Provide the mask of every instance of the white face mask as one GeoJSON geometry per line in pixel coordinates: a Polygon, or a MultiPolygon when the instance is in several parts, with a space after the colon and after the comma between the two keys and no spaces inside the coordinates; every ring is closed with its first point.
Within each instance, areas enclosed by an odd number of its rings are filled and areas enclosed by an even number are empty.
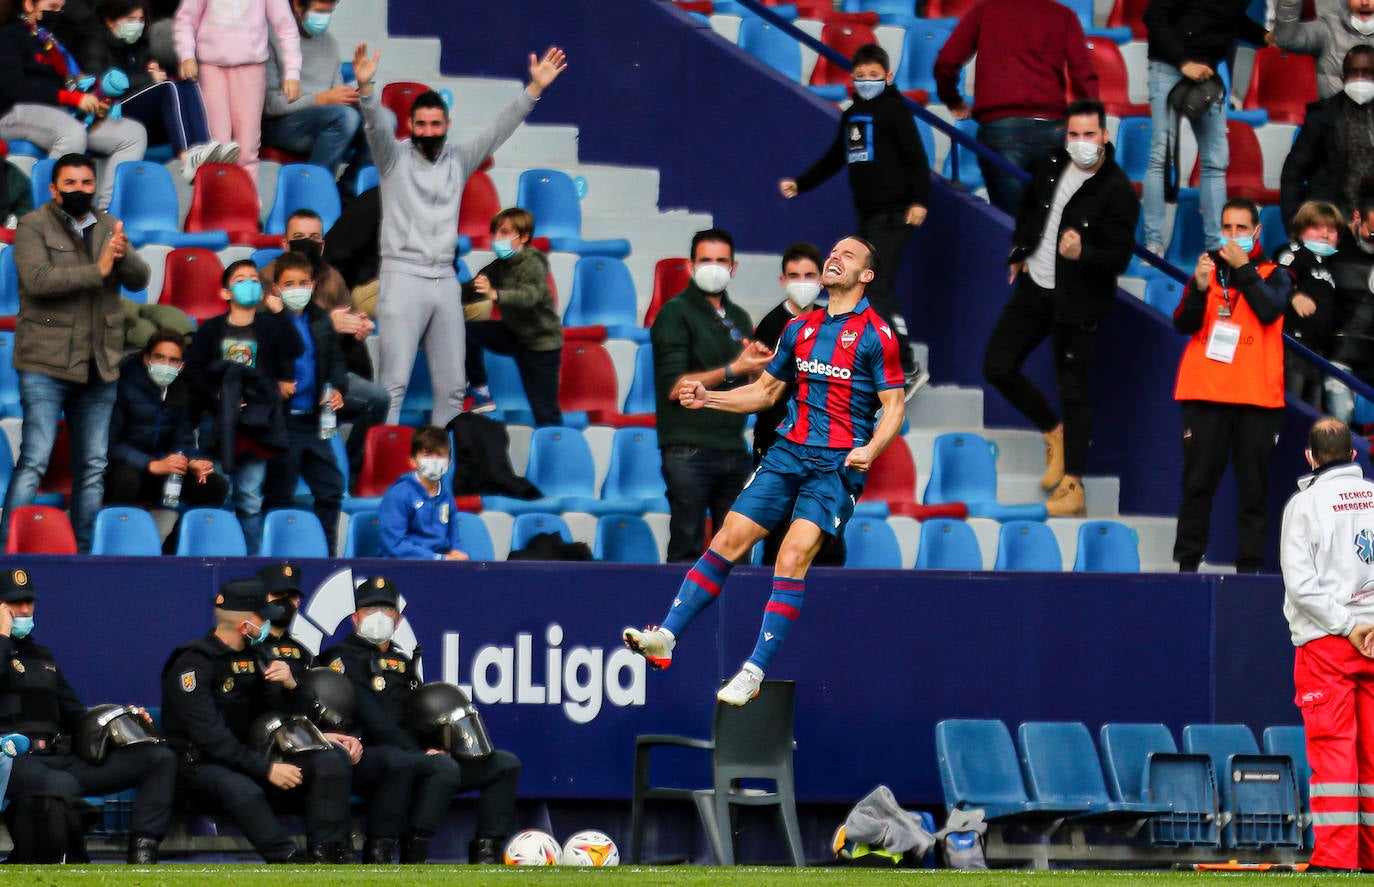
{"type": "Polygon", "coordinates": [[[280,295],[286,308],[294,313],[302,311],[311,300],[313,290],[303,287],[281,290],[280,295]]]}
{"type": "Polygon", "coordinates": [[[821,287],[818,281],[808,280],[792,280],[787,283],[785,287],[788,298],[798,309],[804,310],[811,306],[818,297],[821,287]]]}
{"type": "Polygon", "coordinates": [[[357,630],[359,635],[373,644],[379,644],[390,640],[395,633],[395,623],[389,615],[380,610],[368,614],[360,620],[357,630]]]}
{"type": "Polygon", "coordinates": [[[696,267],[693,273],[693,279],[697,287],[707,294],[716,294],[724,291],[730,280],[730,271],[728,267],[720,264],[705,264],[696,267]]]}
{"type": "Polygon", "coordinates": [[[1374,99],[1374,81],[1358,79],[1349,82],[1344,85],[1344,92],[1352,101],[1359,105],[1364,105],[1374,99]]]}
{"type": "Polygon", "coordinates": [[[1066,144],[1066,149],[1072,161],[1081,168],[1088,169],[1094,166],[1100,158],[1102,153],[1102,147],[1099,143],[1084,141],[1071,141],[1066,144]]]}
{"type": "Polygon", "coordinates": [[[1351,27],[1363,36],[1369,36],[1374,35],[1374,17],[1367,20],[1362,18],[1357,14],[1352,14],[1350,20],[1351,27]]]}
{"type": "Polygon", "coordinates": [[[431,482],[440,481],[449,466],[449,460],[443,457],[431,456],[419,457],[417,472],[424,479],[431,482]]]}

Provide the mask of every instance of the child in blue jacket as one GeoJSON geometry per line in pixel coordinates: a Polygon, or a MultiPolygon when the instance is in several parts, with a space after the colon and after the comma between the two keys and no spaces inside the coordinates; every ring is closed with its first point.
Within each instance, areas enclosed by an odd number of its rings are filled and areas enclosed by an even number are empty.
{"type": "Polygon", "coordinates": [[[379,508],[380,556],[432,560],[467,560],[469,556],[460,549],[457,521],[453,520],[454,500],[443,479],[450,463],[450,442],[445,430],[432,425],[419,428],[412,438],[410,464],[416,470],[400,477],[387,491],[379,508]]]}

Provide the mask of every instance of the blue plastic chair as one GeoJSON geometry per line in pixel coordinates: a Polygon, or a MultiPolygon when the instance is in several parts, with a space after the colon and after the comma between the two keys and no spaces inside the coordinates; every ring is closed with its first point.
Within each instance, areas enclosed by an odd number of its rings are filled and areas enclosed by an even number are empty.
{"type": "Polygon", "coordinates": [[[574,267],[572,288],[563,318],[564,327],[606,326],[608,337],[632,340],[639,343],[648,343],[649,329],[637,325],[637,298],[633,280],[626,264],[622,260],[601,256],[579,258],[574,267]]]}
{"type": "MultiPolygon", "coordinates": [[[[952,25],[935,20],[915,20],[915,24],[907,28],[901,55],[894,78],[894,83],[900,91],[926,90],[934,101],[937,93],[933,70],[936,57],[954,29],[952,25]]],[[[963,92],[964,76],[961,70],[958,89],[963,92]]]]}
{"type": "Polygon", "coordinates": [[[434,393],[427,354],[422,350],[417,352],[409,381],[402,404],[399,420],[399,424],[418,427],[427,423],[434,406],[434,393]]]}
{"type": "Polygon", "coordinates": [[[1301,824],[1304,828],[1304,845],[1310,848],[1313,844],[1312,821],[1310,798],[1311,769],[1307,755],[1305,729],[1301,726],[1269,726],[1263,732],[1262,741],[1265,754],[1286,756],[1292,761],[1299,791],[1302,816],[1301,824]]]}
{"type": "Polygon", "coordinates": [[[651,512],[667,513],[669,509],[656,430],[652,428],[631,427],[616,430],[612,438],[610,459],[601,490],[602,498],[609,501],[633,500],[640,504],[635,513],[651,512]]]}
{"type": "Polygon", "coordinates": [[[332,227],[341,214],[341,202],[336,181],[332,172],[316,165],[306,164],[286,164],[279,171],[273,205],[265,223],[264,233],[284,234],[288,217],[298,209],[310,209],[319,214],[325,232],[332,227]]]}
{"type": "Polygon", "coordinates": [[[1014,520],[1002,524],[999,533],[999,542],[994,569],[1001,571],[1024,571],[1059,572],[1064,568],[1057,540],[1052,530],[1043,522],[1023,520],[1014,520]]]}
{"type": "Polygon", "coordinates": [[[1079,526],[1077,538],[1077,547],[1073,572],[1111,572],[1140,573],[1139,539],[1136,530],[1117,521],[1088,521],[1079,526]]]}
{"type": "Polygon", "coordinates": [[[323,527],[314,512],[297,509],[281,509],[269,512],[265,515],[260,556],[282,558],[326,558],[331,556],[323,527]]]}
{"type": "Polygon", "coordinates": [[[11,139],[8,142],[9,153],[13,156],[23,156],[35,158],[46,158],[48,152],[37,145],[27,140],[11,139]]]}
{"type": "Polygon", "coordinates": [[[221,509],[197,508],[186,511],[181,518],[177,550],[178,556],[217,557],[243,557],[247,555],[245,538],[236,516],[231,512],[221,509]]]}
{"type": "Polygon", "coordinates": [[[50,189],[52,173],[56,160],[45,156],[34,164],[30,171],[31,194],[33,207],[37,209],[52,199],[50,189]]]}
{"type": "Polygon", "coordinates": [[[582,217],[577,183],[564,172],[551,169],[531,169],[523,172],[518,181],[516,205],[530,211],[535,219],[535,235],[549,239],[553,250],[576,253],[583,256],[592,255],[622,258],[630,254],[631,245],[628,239],[584,240],[581,235],[582,217]]]}
{"type": "Polygon", "coordinates": [[[1262,250],[1266,256],[1273,256],[1276,250],[1290,241],[1289,234],[1280,206],[1271,205],[1261,207],[1260,216],[1260,241],[1262,250]]]}
{"type": "Polygon", "coordinates": [[[1139,116],[1121,118],[1114,141],[1115,147],[1114,159],[1132,182],[1143,182],[1148,168],[1149,153],[1152,123],[1149,117],[1139,116]]]}
{"type": "Polygon", "coordinates": [[[0,251],[0,316],[17,316],[20,307],[19,294],[19,280],[13,247],[5,246],[0,251]]]}
{"type": "Polygon", "coordinates": [[[150,242],[174,247],[201,247],[213,250],[224,249],[229,243],[228,233],[221,231],[186,233],[181,231],[177,190],[170,174],[161,164],[145,161],[130,161],[119,164],[115,171],[109,213],[123,222],[126,235],[137,250],[150,242]]]}
{"type": "Polygon", "coordinates": [[[644,506],[638,499],[608,500],[597,498],[595,470],[590,448],[579,430],[562,426],[546,426],[535,429],[530,441],[528,465],[525,472],[527,479],[543,492],[543,499],[521,500],[503,496],[483,496],[484,507],[517,515],[531,512],[578,511],[598,515],[622,513],[641,514],[644,506]]]}
{"type": "Polygon", "coordinates": [[[656,409],[656,402],[654,385],[653,354],[651,344],[646,343],[639,346],[635,353],[633,377],[623,405],[622,412],[627,415],[654,413],[656,409]]]}
{"type": "Polygon", "coordinates": [[[951,719],[938,722],[935,729],[937,755],[947,810],[975,808],[984,808],[988,821],[1046,822],[1052,827],[1069,814],[1086,812],[1087,804],[1066,804],[1033,800],[1028,796],[1010,734],[1002,720],[951,719]]]}
{"type": "Polygon", "coordinates": [[[1119,801],[1167,804],[1171,812],[1154,817],[1149,824],[1148,838],[1155,846],[1220,846],[1220,811],[1211,759],[1205,755],[1180,754],[1168,728],[1163,723],[1114,723],[1103,725],[1100,732],[1103,767],[1112,797],[1119,801]]]}
{"type": "Polygon", "coordinates": [[[533,415],[516,363],[512,357],[486,351],[484,361],[488,376],[488,388],[498,407],[495,417],[506,424],[535,425],[533,415]]]}
{"type": "Polygon", "coordinates": [[[358,172],[356,177],[355,194],[360,195],[370,189],[379,186],[380,181],[378,171],[375,165],[369,164],[362,167],[358,172]]]}
{"type": "MultiPolygon", "coordinates": [[[[946,156],[942,169],[943,176],[962,185],[971,192],[979,190],[985,186],[977,155],[970,149],[956,142],[951,142],[950,151],[946,156]],[[959,166],[956,180],[953,166],[956,153],[959,166]]],[[[970,119],[954,121],[955,127],[970,138],[975,138],[978,130],[977,120],[970,119]]]]}
{"type": "Polygon", "coordinates": [[[855,517],[846,524],[843,535],[846,552],[844,566],[848,568],[887,569],[902,569],[900,546],[895,533],[884,518],[861,518],[855,517]]]}
{"type": "Polygon", "coordinates": [[[741,20],[737,37],[737,45],[756,59],[795,83],[801,83],[801,60],[800,43],[790,35],[758,16],[750,15],[741,20]]]}
{"type": "Polygon", "coordinates": [[[657,564],[661,562],[657,542],[649,526],[641,516],[624,514],[603,515],[598,519],[593,547],[593,557],[599,561],[626,563],[657,564]]]}
{"type": "Polygon", "coordinates": [[[982,569],[983,561],[978,541],[972,528],[965,521],[946,518],[933,518],[922,522],[917,557],[914,565],[916,569],[931,569],[977,571],[982,569]]]}
{"type": "Polygon", "coordinates": [[[1204,250],[1205,237],[1197,189],[1182,188],[1179,194],[1176,207],[1171,238],[1165,256],[1168,261],[1183,269],[1191,269],[1195,267],[1199,256],[1204,250]]]}
{"type": "Polygon", "coordinates": [[[1045,520],[1047,516],[1045,505],[1002,505],[997,502],[996,445],[976,434],[960,432],[943,434],[935,439],[931,472],[924,496],[924,504],[939,504],[951,502],[964,502],[970,516],[990,518],[1002,522],[1013,520],[1045,520]]]}
{"type": "Polygon", "coordinates": [[[528,513],[516,516],[513,522],[510,547],[511,552],[520,551],[527,546],[531,538],[539,534],[556,532],[566,544],[574,541],[570,530],[561,516],[550,513],[528,513]]]}
{"type": "Polygon", "coordinates": [[[1142,821],[1151,815],[1169,812],[1168,806],[1146,802],[1113,800],[1108,793],[1097,751],[1087,727],[1081,722],[1025,722],[1018,727],[1018,742],[1023,774],[1030,797],[1035,800],[1066,805],[1085,802],[1089,810],[1072,818],[1103,822],[1142,821]]]}
{"type": "Polygon", "coordinates": [[[1219,774],[1218,787],[1225,785],[1222,795],[1222,810],[1232,815],[1222,832],[1224,845],[1235,848],[1260,847],[1300,847],[1302,843],[1300,804],[1293,763],[1289,756],[1261,755],[1250,727],[1243,724],[1190,724],[1183,728],[1183,748],[1185,752],[1210,756],[1215,772],[1219,774]]]}
{"type": "Polygon", "coordinates": [[[278,257],[285,251],[277,247],[265,247],[253,251],[250,257],[250,259],[258,269],[264,268],[278,257]]]}
{"type": "Polygon", "coordinates": [[[1184,285],[1170,277],[1162,276],[1152,276],[1147,279],[1144,297],[1145,302],[1168,317],[1172,317],[1184,295],[1184,285]]]}
{"type": "Polygon", "coordinates": [[[1106,39],[1118,44],[1127,44],[1134,38],[1130,27],[1109,28],[1099,28],[1094,25],[1094,5],[1093,0],[1057,0],[1074,11],[1087,37],[1106,39]]]}
{"type": "Polygon", "coordinates": [[[100,509],[94,521],[91,546],[91,555],[144,556],[160,556],[162,552],[162,542],[156,523],[149,512],[137,507],[119,506],[100,509]]]}
{"type": "Polygon", "coordinates": [[[471,512],[453,511],[450,518],[454,523],[457,543],[456,547],[467,555],[471,561],[496,561],[493,542],[488,528],[480,516],[471,512]]]}
{"type": "Polygon", "coordinates": [[[346,558],[379,557],[380,541],[379,513],[375,510],[366,510],[351,514],[348,521],[342,556],[346,558]]]}
{"type": "Polygon", "coordinates": [[[11,331],[0,331],[0,418],[22,418],[23,413],[20,395],[18,371],[13,367],[13,361],[15,346],[15,333],[11,331]]]}

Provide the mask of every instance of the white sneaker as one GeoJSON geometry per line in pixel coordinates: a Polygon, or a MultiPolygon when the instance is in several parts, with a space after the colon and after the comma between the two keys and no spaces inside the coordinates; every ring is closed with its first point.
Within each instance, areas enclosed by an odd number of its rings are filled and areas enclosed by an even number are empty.
{"type": "Polygon", "coordinates": [[[627,627],[623,633],[624,642],[629,649],[645,658],[649,666],[656,671],[669,668],[672,660],[672,653],[676,640],[670,633],[655,626],[651,626],[641,630],[627,627]]]}
{"type": "Polygon", "coordinates": [[[223,143],[211,142],[214,147],[207,162],[228,164],[232,164],[240,157],[241,150],[238,143],[230,141],[223,143]]]}
{"type": "Polygon", "coordinates": [[[193,183],[196,171],[203,163],[212,162],[211,158],[218,147],[218,143],[211,142],[188,147],[182,159],[182,175],[188,183],[193,183]]]}
{"type": "Polygon", "coordinates": [[[751,663],[745,663],[741,670],[717,693],[717,700],[735,706],[743,706],[759,694],[764,675],[760,669],[751,663]]]}

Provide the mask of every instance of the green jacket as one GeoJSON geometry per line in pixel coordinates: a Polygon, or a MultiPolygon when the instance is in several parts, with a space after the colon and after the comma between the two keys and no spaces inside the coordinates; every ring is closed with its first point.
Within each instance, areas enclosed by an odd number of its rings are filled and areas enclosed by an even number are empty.
{"type": "MultiPolygon", "coordinates": [[[[547,257],[538,250],[526,247],[507,259],[497,259],[481,269],[496,290],[502,323],[517,342],[528,351],[542,352],[562,349],[563,332],[560,314],[555,306],[548,282],[549,268],[547,257]]],[[[463,302],[479,300],[470,282],[463,284],[463,302]]]]}
{"type": "MultiPolygon", "coordinates": [[[[743,434],[747,416],[710,409],[688,410],[680,405],[670,389],[674,381],[690,372],[718,369],[740,355],[743,345],[731,333],[706,296],[692,281],[685,290],[664,305],[657,316],[651,329],[656,399],[656,423],[660,447],[687,446],[730,451],[746,449],[743,434]]],[[[751,335],[753,325],[748,313],[723,294],[722,304],[739,337],[751,335]]],[[[748,380],[741,378],[721,389],[745,385],[748,380]]]]}

